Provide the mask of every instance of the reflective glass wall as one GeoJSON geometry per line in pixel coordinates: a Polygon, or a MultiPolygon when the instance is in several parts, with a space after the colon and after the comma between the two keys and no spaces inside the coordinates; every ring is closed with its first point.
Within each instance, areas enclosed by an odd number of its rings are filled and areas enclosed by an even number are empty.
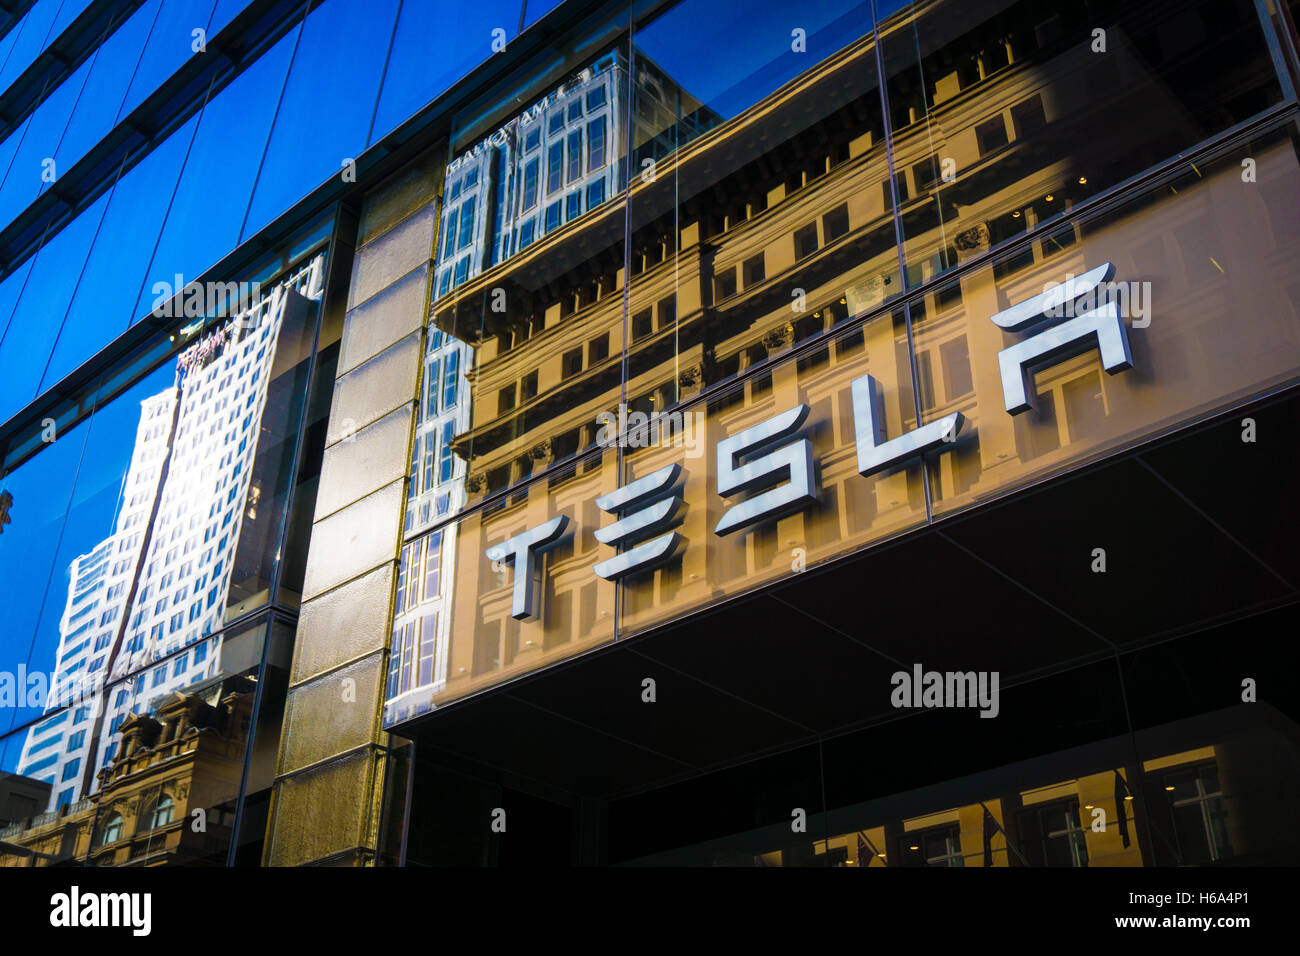
{"type": "Polygon", "coordinates": [[[574,63],[563,81],[528,87],[526,74],[502,84],[498,108],[467,111],[449,152],[424,386],[427,415],[454,379],[455,413],[413,451],[385,718],[390,724],[943,518],[1295,381],[1300,367],[1300,303],[1282,277],[1295,271],[1300,167],[1290,120],[1295,102],[1273,21],[1262,21],[1254,4],[836,3],[810,12],[686,2],[627,12],[631,36],[574,63]],[[455,342],[454,377],[434,350],[455,342]]]}
{"type": "MultiPolygon", "coordinates": [[[[378,4],[349,0],[326,0],[282,23],[240,20],[233,33],[227,29],[248,4],[237,0],[149,0],[124,12],[67,75],[36,90],[5,112],[16,118],[0,126],[0,234],[14,257],[0,266],[0,423],[8,420],[145,317],[163,291],[169,298],[333,176],[355,183],[357,157],[448,89],[557,4],[514,0],[452,7],[398,0],[378,4]],[[65,222],[38,201],[55,188],[74,212],[65,222]],[[432,57],[427,46],[433,34],[462,37],[432,57]],[[239,63],[237,72],[208,70],[219,55],[239,63]],[[29,222],[49,222],[51,214],[59,224],[33,232],[29,222]]],[[[78,3],[41,0],[0,41],[0,96],[66,24],[78,3]]]]}
{"type": "MultiPolygon", "coordinates": [[[[301,234],[295,247],[266,257],[234,282],[201,285],[165,304],[165,315],[135,353],[63,406],[62,412],[13,435],[0,479],[0,564],[14,596],[0,612],[0,771],[32,790],[33,814],[8,835],[28,842],[29,830],[56,821],[92,839],[89,821],[111,794],[152,777],[163,748],[188,756],[192,774],[165,786],[180,822],[186,805],[217,816],[201,846],[186,838],[183,854],[225,864],[239,815],[262,812],[262,822],[245,832],[260,843],[265,811],[245,807],[244,798],[270,786],[288,665],[338,348],[338,323],[322,323],[327,255],[334,220],[327,218],[301,234]]],[[[170,829],[111,857],[179,852],[170,829]]],[[[129,818],[121,840],[156,829],[129,818]]],[[[95,852],[118,841],[94,831],[95,852]]],[[[141,796],[121,797],[139,811],[141,796]]]]}

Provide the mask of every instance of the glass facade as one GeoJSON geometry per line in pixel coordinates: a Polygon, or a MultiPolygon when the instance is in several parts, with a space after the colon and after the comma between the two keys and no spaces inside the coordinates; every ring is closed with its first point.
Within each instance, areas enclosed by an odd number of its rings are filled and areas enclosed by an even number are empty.
{"type": "MultiPolygon", "coordinates": [[[[435,538],[457,546],[439,548],[438,639],[425,644],[399,589],[386,718],[404,719],[609,641],[623,639],[923,526],[1294,381],[1299,361],[1295,300],[1275,278],[1295,269],[1297,158],[1284,120],[1181,164],[1178,154],[1264,115],[1284,100],[1264,24],[1244,4],[1233,15],[1166,3],[1116,6],[1096,38],[1097,10],[1027,3],[975,10],[955,22],[943,4],[912,4],[871,23],[871,4],[826,8],[792,34],[777,15],[738,19],[714,4],[682,3],[636,27],[632,39],[448,162],[430,333],[466,343],[456,361],[473,372],[451,448],[466,467],[449,508],[408,513],[406,556],[427,553],[435,538]],[[808,505],[734,535],[714,531],[735,507],[720,442],[805,408],[787,444],[810,451],[812,493],[808,505]],[[1010,307],[1104,267],[1108,278],[1088,299],[1062,301],[1055,321],[1111,300],[1126,357],[1115,361],[1098,334],[1021,362],[1033,393],[1014,411],[1005,366],[1020,335],[994,323],[1010,307]],[[659,568],[608,578],[592,570],[617,552],[601,537],[602,497],[669,470],[676,476],[660,497],[674,505],[674,548],[659,568]],[[609,200],[572,222],[562,201],[579,174],[584,121],[589,145],[594,91],[608,140],[628,143],[624,175],[608,175],[609,200]],[[540,611],[511,617],[519,558],[491,559],[491,548],[560,517],[566,526],[556,545],[534,555],[540,611]],[[865,472],[868,449],[955,420],[960,429],[931,453],[865,472]],[[1212,76],[1187,66],[1198,51],[1232,65],[1212,76]],[[1143,121],[1158,88],[1168,129],[1143,121]],[[857,391],[868,380],[876,397],[872,423],[857,391]]],[[[1025,672],[1053,658],[1024,654],[1025,672]]]]}
{"type": "Polygon", "coordinates": [[[1279,862],[1300,845],[1268,782],[1297,780],[1298,694],[1243,712],[1242,676],[1285,669],[1300,577],[1282,533],[1295,510],[1270,488],[1254,502],[1229,475],[1266,473],[1238,445],[1274,464],[1300,373],[1300,144],[1294,4],[1157,0],[839,0],[803,7],[710,0],[271,3],[262,0],[37,1],[0,15],[0,567],[11,597],[0,608],[0,864],[570,863],[1062,867],[1279,862]],[[1229,694],[1198,663],[1179,692],[1151,676],[1238,635],[1229,694]],[[508,805],[528,837],[506,842],[463,821],[508,805]],[[930,711],[955,672],[962,703],[986,712],[930,711]],[[937,700],[921,692],[930,667],[943,667],[937,700]],[[181,826],[197,807],[208,815],[205,834],[181,826]]]}

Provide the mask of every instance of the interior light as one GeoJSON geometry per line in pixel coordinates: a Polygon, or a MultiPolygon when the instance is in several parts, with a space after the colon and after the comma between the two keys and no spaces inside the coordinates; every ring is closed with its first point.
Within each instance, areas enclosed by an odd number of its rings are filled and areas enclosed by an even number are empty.
{"type": "Polygon", "coordinates": [[[1050,202],[1054,200],[1054,198],[1053,194],[1047,194],[1044,199],[1048,202],[1050,202]]]}
{"type": "Polygon", "coordinates": [[[1021,213],[1018,209],[1012,213],[1013,218],[1019,218],[1021,217],[1021,213]]]}
{"type": "Polygon", "coordinates": [[[1083,176],[1078,177],[1078,183],[1082,185],[1086,185],[1088,180],[1083,176]]]}

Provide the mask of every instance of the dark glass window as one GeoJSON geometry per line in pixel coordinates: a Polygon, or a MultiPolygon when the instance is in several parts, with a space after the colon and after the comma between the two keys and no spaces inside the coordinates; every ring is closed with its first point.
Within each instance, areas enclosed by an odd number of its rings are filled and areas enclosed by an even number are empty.
{"type": "Polygon", "coordinates": [[[591,172],[605,165],[605,153],[606,119],[602,116],[592,121],[587,124],[587,144],[588,150],[587,171],[591,172]]]}
{"type": "Polygon", "coordinates": [[[568,195],[566,199],[565,216],[565,221],[570,221],[578,217],[581,213],[581,206],[582,194],[580,189],[568,195]]]}
{"type": "Polygon", "coordinates": [[[538,159],[532,159],[525,165],[523,178],[522,201],[522,209],[526,211],[536,206],[537,198],[539,163],[538,159]]]}
{"type": "Polygon", "coordinates": [[[564,145],[562,140],[551,144],[548,150],[548,165],[546,187],[548,196],[557,192],[564,185],[563,178],[564,145]]]}
{"type": "Polygon", "coordinates": [[[810,223],[794,233],[794,247],[796,260],[805,258],[815,253],[818,248],[817,228],[815,223],[810,223]]]}
{"type": "Polygon", "coordinates": [[[588,91],[586,95],[586,107],[589,112],[604,105],[606,101],[606,92],[604,83],[588,91]]]}
{"type": "Polygon", "coordinates": [[[567,176],[568,182],[572,183],[581,177],[583,165],[583,137],[581,128],[569,132],[568,139],[568,159],[567,176]]]}
{"type": "Polygon", "coordinates": [[[463,249],[468,247],[473,238],[474,228],[474,217],[476,202],[476,196],[469,196],[461,208],[458,248],[463,249]]]}

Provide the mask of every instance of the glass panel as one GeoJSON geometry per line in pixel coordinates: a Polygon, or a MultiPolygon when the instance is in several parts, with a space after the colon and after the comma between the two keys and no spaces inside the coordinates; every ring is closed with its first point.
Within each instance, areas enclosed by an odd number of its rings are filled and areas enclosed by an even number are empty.
{"type": "Polygon", "coordinates": [[[0,420],[7,419],[35,398],[40,381],[67,311],[74,287],[67,277],[68,264],[85,261],[109,198],[104,195],[48,241],[37,255],[23,291],[0,346],[0,420]]]}
{"type": "Polygon", "coordinates": [[[216,4],[207,28],[209,38],[216,35],[250,4],[250,0],[217,0],[216,4]]]}
{"type": "Polygon", "coordinates": [[[205,106],[151,265],[134,311],[134,317],[143,316],[158,293],[154,286],[160,283],[175,290],[177,273],[188,283],[237,245],[238,236],[294,46],[296,31],[291,31],[205,106]]]}
{"type": "Polygon", "coordinates": [[[252,235],[285,210],[308,189],[341,171],[345,160],[356,158],[365,144],[397,9],[397,0],[329,0],[307,17],[261,168],[242,237],[252,235]],[[343,61],[350,65],[346,71],[338,68],[343,61]]]}
{"type": "Polygon", "coordinates": [[[525,15],[524,24],[525,28],[529,27],[547,13],[559,6],[561,0],[524,0],[525,15]]]}
{"type": "Polygon", "coordinates": [[[688,0],[637,33],[630,207],[632,292],[629,299],[627,403],[630,409],[661,412],[706,387],[729,378],[849,319],[864,315],[901,291],[874,47],[870,44],[870,4],[824,4],[792,34],[785,16],[756,16],[750,6],[688,0]],[[705,56],[705,48],[729,50],[724,60],[705,56]]]}
{"type": "Polygon", "coordinates": [[[34,255],[20,265],[0,283],[0,343],[7,333],[8,327],[16,305],[34,261],[34,255]]]}
{"type": "Polygon", "coordinates": [[[208,23],[215,5],[215,0],[163,0],[154,22],[149,40],[140,59],[126,96],[117,117],[119,121],[129,114],[194,54],[192,30],[208,23]]]}
{"type": "Polygon", "coordinates": [[[59,172],[66,172],[113,127],[158,9],[159,0],[150,0],[142,5],[99,46],[95,53],[85,88],[95,94],[80,98],[57,152],[59,172]]]}
{"type": "Polygon", "coordinates": [[[968,255],[1026,231],[1098,193],[1279,101],[1282,96],[1252,0],[1213,4],[1172,4],[1151,0],[1104,6],[1077,0],[1045,6],[1030,0],[979,0],[975,2],[914,3],[880,27],[910,286],[954,266],[968,255]],[[1197,67],[1207,61],[1217,64],[1212,72],[1197,67]]]}
{"type": "MultiPolygon", "coordinates": [[[[916,427],[906,327],[900,310],[832,336],[821,347],[751,374],[716,398],[663,413],[629,412],[624,440],[625,485],[678,465],[682,481],[665,484],[657,498],[646,497],[640,508],[676,498],[684,506],[680,520],[662,525],[659,536],[674,531],[682,538],[661,560],[668,562],[624,577],[620,637],[786,576],[923,523],[927,519],[921,467],[915,460],[905,467],[863,477],[855,450],[867,443],[870,423],[858,421],[854,406],[854,383],[872,377],[886,438],[894,438],[916,427]],[[800,461],[778,467],[745,498],[721,472],[728,453],[722,441],[791,412],[806,405],[805,415],[770,443],[773,454],[782,449],[800,461]],[[754,503],[758,495],[800,484],[817,499],[767,512],[754,503]],[[755,518],[733,525],[743,502],[755,510],[755,518]]],[[[586,525],[612,524],[589,499],[583,504],[586,525]]],[[[645,534],[627,539],[624,550],[658,538],[645,534]]],[[[597,547],[601,561],[614,558],[612,547],[597,547]]],[[[738,453],[759,465],[759,451],[738,453]]]]}
{"type": "Polygon", "coordinates": [[[49,42],[53,42],[73,20],[89,6],[91,0],[63,0],[49,36],[49,42]]]}
{"type": "Polygon", "coordinates": [[[15,153],[0,193],[0,223],[7,224],[32,202],[50,184],[52,172],[57,174],[61,167],[50,167],[50,161],[56,157],[59,144],[90,69],[88,61],[54,91],[46,101],[37,109],[21,134],[21,142],[15,153]]]}
{"type": "Polygon", "coordinates": [[[30,669],[42,671],[48,692],[19,718],[31,719],[44,705],[50,713],[32,727],[16,772],[64,784],[81,796],[108,759],[127,712],[143,713],[172,691],[224,673],[239,673],[260,663],[261,648],[214,638],[225,622],[266,602],[274,565],[283,553],[285,490],[292,482],[292,460],[315,326],[316,302],[322,284],[319,256],[265,295],[249,310],[189,339],[189,346],[93,414],[87,424],[60,437],[3,479],[13,523],[7,526],[21,552],[4,547],[5,569],[29,596],[8,603],[4,628],[30,669]],[[69,703],[93,708],[93,730],[48,764],[36,739],[69,703]],[[71,491],[71,506],[57,493],[61,483],[71,491]]]}
{"type": "Polygon", "coordinates": [[[959,411],[969,420],[950,453],[930,463],[930,481],[936,514],[953,512],[1295,379],[1300,362],[1300,299],[1276,279],[1296,271],[1290,259],[1300,237],[1295,198],[1300,187],[1300,168],[1292,140],[1276,135],[1262,138],[1208,165],[1186,166],[1168,181],[1135,196],[1121,207],[1073,223],[912,303],[917,364],[928,371],[929,388],[922,388],[924,422],[959,411]],[[993,316],[1048,291],[1062,297],[1061,283],[1112,264],[1112,276],[1084,295],[1082,291],[1018,331],[1000,329],[993,316]],[[1044,349],[1029,344],[1036,335],[1062,335],[1065,344],[1044,349]],[[1243,182],[1242,162],[1249,157],[1256,165],[1257,181],[1243,182]],[[1106,355],[1098,346],[1097,327],[1108,339],[1106,355]],[[1095,305],[1105,321],[1086,318],[1095,305]]]}
{"type": "MultiPolygon", "coordinates": [[[[54,666],[59,631],[37,630],[47,590],[60,592],[63,567],[57,560],[66,528],[65,524],[90,425],[84,424],[61,435],[32,460],[0,479],[0,495],[5,503],[4,512],[9,519],[0,532],[0,572],[9,583],[13,599],[0,603],[0,656],[6,670],[24,668],[29,676],[40,672],[39,680],[45,689],[54,666]]],[[[45,701],[28,695],[16,706],[0,707],[0,733],[40,716],[45,701]]],[[[70,528],[72,539],[93,536],[95,528],[70,528]]],[[[0,769],[12,772],[20,753],[14,751],[0,769]]],[[[53,599],[62,604],[62,593],[53,599]]],[[[28,681],[24,691],[34,686],[28,681]]]]}
{"type": "Polygon", "coordinates": [[[23,18],[22,22],[13,28],[16,38],[7,58],[0,68],[0,92],[6,91],[9,87],[36,59],[46,47],[51,37],[51,29],[63,0],[37,0],[23,18]]]}
{"type": "Polygon", "coordinates": [[[564,186],[565,192],[583,195],[586,201],[572,212],[557,200],[553,222],[543,216],[546,184],[540,162],[553,146],[564,152],[570,137],[598,119],[617,127],[627,76],[620,56],[611,52],[495,129],[461,131],[456,138],[475,144],[452,159],[446,170],[442,232],[439,238],[432,323],[446,338],[431,335],[427,369],[441,368],[442,387],[436,416],[427,414],[416,437],[438,436],[421,454],[437,458],[437,470],[412,469],[410,528],[417,529],[467,502],[478,501],[595,445],[602,411],[616,414],[621,380],[622,300],[622,137],[608,136],[598,165],[564,186]],[[473,364],[476,378],[472,395],[465,375],[473,364]],[[580,368],[571,360],[576,349],[585,355],[580,368]],[[449,473],[457,488],[446,488],[442,475],[449,473]],[[582,112],[569,119],[575,104],[582,112]]]}
{"type": "Polygon", "coordinates": [[[591,524],[581,522],[585,501],[613,489],[615,453],[603,451],[583,460],[572,473],[533,482],[499,503],[471,513],[404,546],[400,563],[389,671],[385,695],[385,722],[393,723],[608,642],[614,637],[614,587],[591,574],[599,553],[591,524]],[[521,537],[541,528],[550,532],[525,549],[521,537]],[[488,557],[487,549],[500,546],[506,556],[488,557]]]}
{"type": "Polygon", "coordinates": [[[273,359],[267,366],[264,404],[245,499],[244,512],[227,599],[226,620],[234,619],[268,602],[274,574],[282,556],[284,528],[289,496],[294,484],[293,466],[310,371],[317,321],[317,303],[298,296],[285,310],[278,333],[271,333],[273,359]]]}
{"type": "Polygon", "coordinates": [[[43,378],[41,392],[51,387],[123,332],[140,316],[133,313],[148,264],[154,254],[155,246],[199,118],[193,117],[120,178],[113,190],[98,236],[76,284],[76,292],[43,378]]]}
{"type": "Polygon", "coordinates": [[[475,3],[445,5],[407,2],[402,5],[378,101],[373,130],[368,141],[372,144],[394,129],[493,53],[494,29],[505,32],[496,36],[506,43],[516,36],[520,12],[520,0],[482,0],[475,3]],[[430,38],[439,38],[431,51],[430,38]]]}

